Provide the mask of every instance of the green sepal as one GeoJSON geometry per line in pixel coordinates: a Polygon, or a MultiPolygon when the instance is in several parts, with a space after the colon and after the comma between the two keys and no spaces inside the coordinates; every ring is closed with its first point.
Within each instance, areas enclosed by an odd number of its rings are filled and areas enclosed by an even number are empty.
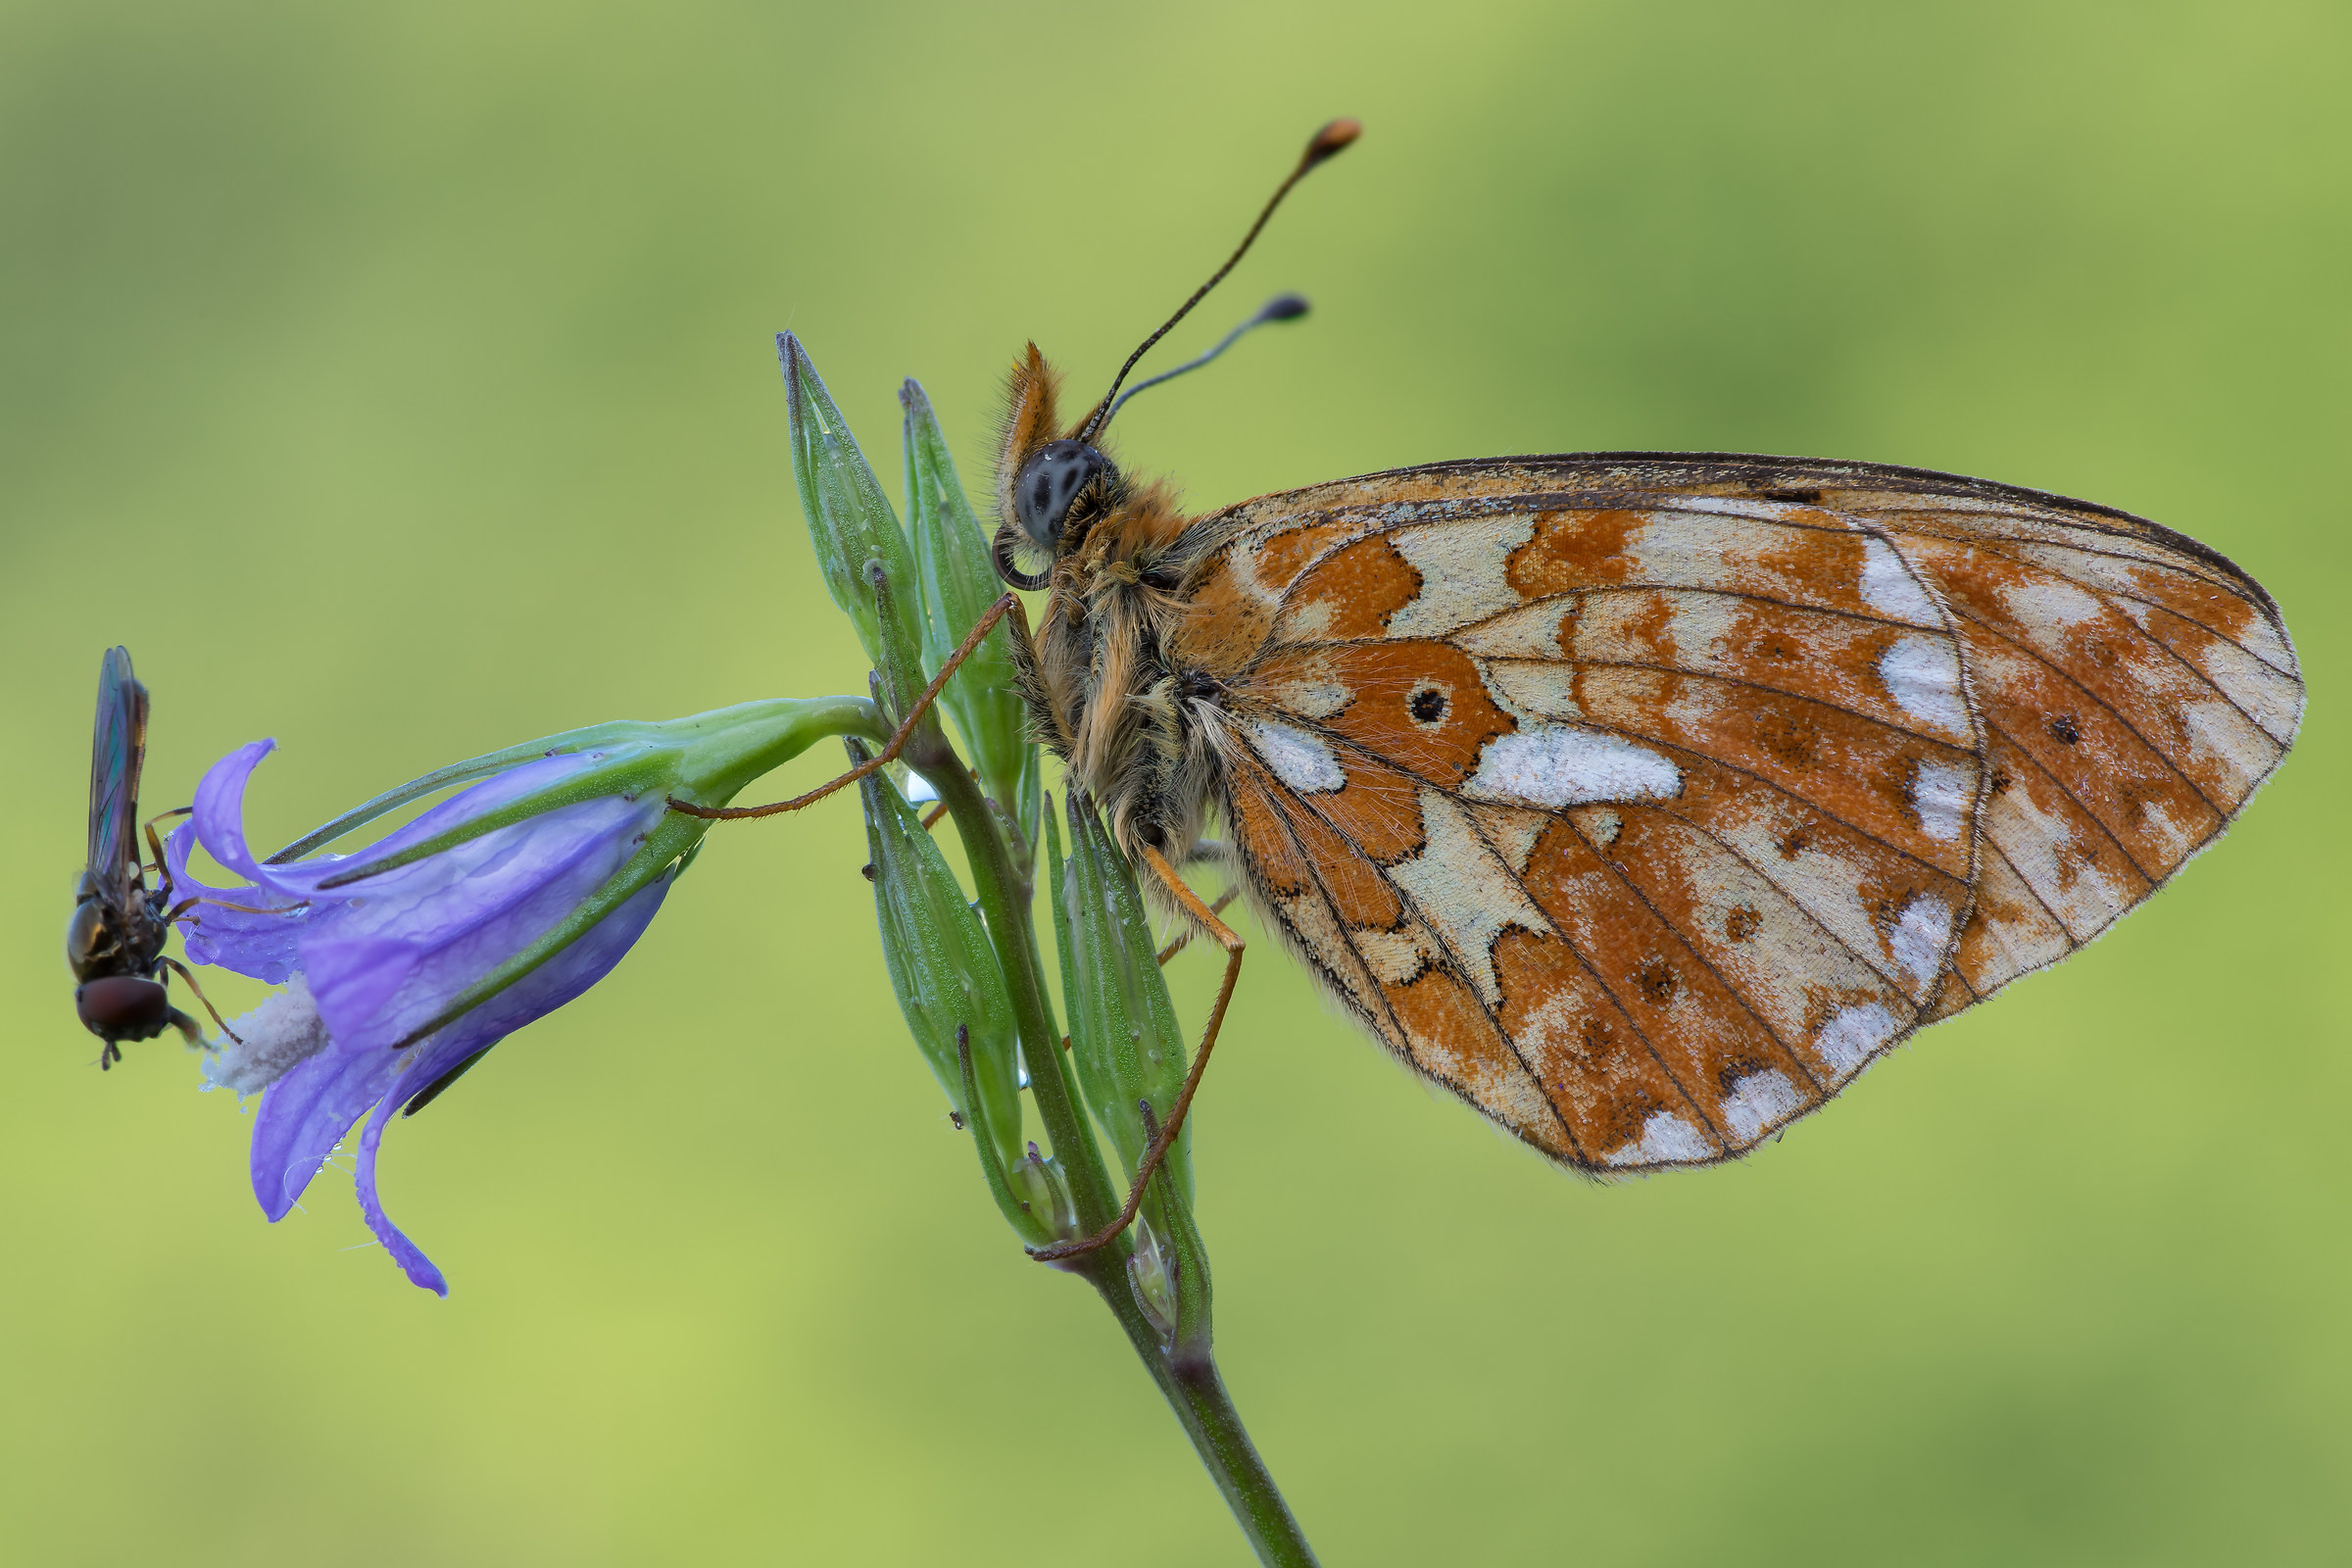
{"type": "Polygon", "coordinates": [[[1002,1175],[1020,1155],[1022,1127],[1016,1055],[1017,1028],[999,960],[942,853],[896,786],[877,772],[859,781],[882,946],[894,992],[914,1041],[955,1108],[988,1150],[983,1155],[992,1190],[1015,1229],[1035,1240],[1002,1175]],[[966,1097],[956,1038],[957,1027],[966,1028],[976,1094],[966,1097]]]}
{"type": "Polygon", "coordinates": [[[626,720],[609,722],[545,737],[448,765],[381,794],[322,825],[268,857],[265,864],[283,864],[299,858],[399,808],[456,785],[470,783],[543,757],[591,750],[601,745],[621,746],[638,738],[653,725],[626,720]]]}
{"type": "MultiPolygon", "coordinates": [[[[908,531],[922,597],[923,650],[925,668],[935,674],[1004,591],[991,563],[987,533],[970,507],[938,420],[919,383],[908,378],[901,389],[908,531]]],[[[1018,815],[1035,791],[1037,753],[1025,738],[1023,706],[1015,688],[1009,627],[1000,624],[966,660],[940,696],[981,776],[984,792],[1016,815],[1026,837],[1034,837],[1034,816],[1018,815]]]]}
{"type": "MultiPolygon", "coordinates": [[[[867,564],[878,563],[893,586],[911,583],[915,577],[912,552],[883,490],[797,337],[786,331],[776,339],[788,395],[790,438],[794,474],[819,566],[833,601],[852,619],[873,668],[916,667],[922,643],[919,603],[913,594],[898,593],[894,602],[878,603],[867,564]],[[898,642],[912,658],[892,659],[885,643],[898,642]]],[[[920,687],[888,693],[893,715],[902,715],[920,687]]]]}
{"type": "Polygon", "coordinates": [[[724,805],[751,780],[790,760],[819,737],[853,733],[886,741],[888,732],[874,704],[862,698],[758,701],[669,721],[619,721],[573,732],[451,766],[377,799],[316,831],[271,858],[273,863],[349,832],[386,811],[454,782],[473,780],[546,756],[577,754],[600,742],[610,750],[609,760],[378,859],[364,861],[321,882],[322,889],[338,888],[402,867],[536,815],[591,799],[655,789],[698,805],[724,805]]]}

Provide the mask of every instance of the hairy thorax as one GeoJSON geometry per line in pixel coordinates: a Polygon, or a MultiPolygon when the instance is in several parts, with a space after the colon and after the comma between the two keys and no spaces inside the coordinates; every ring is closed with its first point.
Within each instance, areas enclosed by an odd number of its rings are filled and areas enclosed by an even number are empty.
{"type": "Polygon", "coordinates": [[[1177,654],[1193,612],[1186,590],[1218,529],[1183,516],[1159,487],[1137,487],[1090,524],[1055,560],[1031,660],[1015,642],[1022,688],[1040,739],[1062,759],[1073,781],[1100,804],[1116,838],[1131,853],[1146,844],[1181,861],[1199,839],[1208,810],[1222,796],[1219,755],[1225,744],[1220,674],[1177,654]]]}

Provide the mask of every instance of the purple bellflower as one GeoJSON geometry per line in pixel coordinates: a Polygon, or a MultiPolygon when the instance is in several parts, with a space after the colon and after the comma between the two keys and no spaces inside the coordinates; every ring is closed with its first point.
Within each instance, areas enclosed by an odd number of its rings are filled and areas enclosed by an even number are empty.
{"type": "Polygon", "coordinates": [[[251,774],[275,742],[253,741],[215,763],[197,789],[191,821],[172,834],[166,853],[176,890],[200,901],[186,942],[188,957],[286,987],[234,1023],[204,1068],[212,1084],[263,1097],[250,1152],[254,1192],[271,1222],[288,1212],[349,1129],[366,1116],[355,1162],[358,1196],[369,1228],[413,1283],[446,1296],[445,1276],[384,1214],[375,1186],[378,1144],[395,1111],[419,1109],[500,1039],[575,999],[611,971],[644,931],[695,852],[709,821],[666,809],[669,797],[714,806],[822,734],[876,732],[880,716],[863,701],[757,703],[667,724],[609,724],[457,765],[378,798],[266,860],[254,856],[244,832],[244,796],[251,774]],[[483,778],[359,854],[294,858],[395,807],[466,778],[483,778]],[[192,875],[187,860],[197,843],[245,885],[207,887],[192,875]]]}

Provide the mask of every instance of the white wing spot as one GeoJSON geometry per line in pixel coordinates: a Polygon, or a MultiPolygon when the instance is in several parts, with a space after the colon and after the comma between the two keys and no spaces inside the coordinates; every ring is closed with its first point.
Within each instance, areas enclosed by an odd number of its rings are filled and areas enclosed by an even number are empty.
{"type": "Polygon", "coordinates": [[[1401,931],[1356,930],[1350,935],[1372,975],[1384,985],[1399,985],[1409,983],[1429,967],[1434,955],[1417,923],[1409,923],[1401,931]]]}
{"type": "Polygon", "coordinates": [[[1726,1122],[1741,1144],[1753,1142],[1766,1128],[1777,1125],[1802,1109],[1803,1100],[1789,1079],[1778,1070],[1763,1070],[1735,1081],[1721,1104],[1726,1122]]]}
{"type": "Polygon", "coordinates": [[[1595,846],[1606,850],[1613,846],[1622,830],[1623,820],[1621,814],[1612,808],[1602,807],[1575,812],[1572,817],[1595,846]]]}
{"type": "Polygon", "coordinates": [[[1300,793],[1334,792],[1344,787],[1347,778],[1335,755],[1322,738],[1301,729],[1261,718],[1246,717],[1243,722],[1257,753],[1284,784],[1300,793]]]}
{"type": "Polygon", "coordinates": [[[1892,618],[1933,626],[1940,624],[1939,614],[1905,564],[1886,542],[1873,535],[1864,539],[1865,558],[1860,582],[1860,595],[1870,608],[1892,618]]]}
{"type": "Polygon", "coordinates": [[[1715,1152],[1701,1133],[1689,1122],[1667,1110],[1654,1111],[1644,1122],[1642,1139],[1603,1155],[1603,1163],[1613,1166],[1632,1166],[1704,1161],[1713,1157],[1715,1152]]]}
{"type": "Polygon", "coordinates": [[[2053,573],[2049,576],[2018,582],[2002,589],[2005,606],[2018,620],[2038,630],[2063,629],[2102,618],[2103,603],[2094,595],[2053,573]]]}
{"type": "Polygon", "coordinates": [[[1928,894],[1917,895],[1904,906],[1888,939],[1888,947],[1893,956],[1923,986],[1932,981],[1940,970],[1943,955],[1950,942],[1953,912],[1946,903],[1928,894]]]}
{"type": "Polygon", "coordinates": [[[1423,789],[1420,802],[1425,846],[1420,854],[1391,868],[1391,877],[1413,899],[1424,920],[1458,959],[1462,971],[1490,1005],[1501,999],[1491,951],[1504,926],[1516,925],[1541,935],[1554,929],[1510,869],[1480,836],[1464,808],[1438,791],[1423,789]]]}
{"type": "Polygon", "coordinates": [[[1682,792],[1682,775],[1674,763],[1661,754],[1613,734],[1570,726],[1538,724],[1488,742],[1478,768],[1461,790],[1465,798],[1555,808],[1592,802],[1673,798],[1682,792]]]}
{"type": "Polygon", "coordinates": [[[1893,701],[1911,717],[1936,726],[1949,734],[1968,736],[1971,731],[1961,688],[1961,670],[1953,646],[1945,639],[1912,634],[1895,640],[1883,654],[1877,665],[1880,678],[1893,701]]]}
{"type": "Polygon", "coordinates": [[[1918,765],[1911,782],[1911,802],[1925,837],[1941,842],[1957,842],[1974,797],[1976,781],[1974,770],[1962,764],[1923,760],[1918,765]]]}
{"type": "Polygon", "coordinates": [[[1886,1007],[1876,1002],[1843,1007],[1817,1034],[1815,1045],[1819,1054],[1837,1070],[1841,1078],[1856,1070],[1900,1030],[1900,1024],[1886,1007]]]}
{"type": "Polygon", "coordinates": [[[1385,634],[1392,638],[1439,636],[1521,604],[1524,597],[1504,578],[1510,556],[1533,537],[1534,518],[1523,516],[1442,523],[1399,531],[1390,538],[1395,548],[1420,574],[1422,585],[1416,597],[1390,616],[1385,634]]]}

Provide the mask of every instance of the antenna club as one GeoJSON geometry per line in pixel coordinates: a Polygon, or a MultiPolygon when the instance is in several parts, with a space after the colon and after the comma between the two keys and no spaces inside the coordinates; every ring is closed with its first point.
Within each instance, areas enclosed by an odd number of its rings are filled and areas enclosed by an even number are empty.
{"type": "Polygon", "coordinates": [[[1332,121],[1320,128],[1309,142],[1302,160],[1302,168],[1311,168],[1327,160],[1355,141],[1362,132],[1361,121],[1351,118],[1343,118],[1332,121]]]}
{"type": "Polygon", "coordinates": [[[1307,314],[1310,307],[1307,298],[1295,293],[1288,293],[1269,300],[1258,312],[1255,319],[1272,322],[1296,319],[1307,314]]]}

